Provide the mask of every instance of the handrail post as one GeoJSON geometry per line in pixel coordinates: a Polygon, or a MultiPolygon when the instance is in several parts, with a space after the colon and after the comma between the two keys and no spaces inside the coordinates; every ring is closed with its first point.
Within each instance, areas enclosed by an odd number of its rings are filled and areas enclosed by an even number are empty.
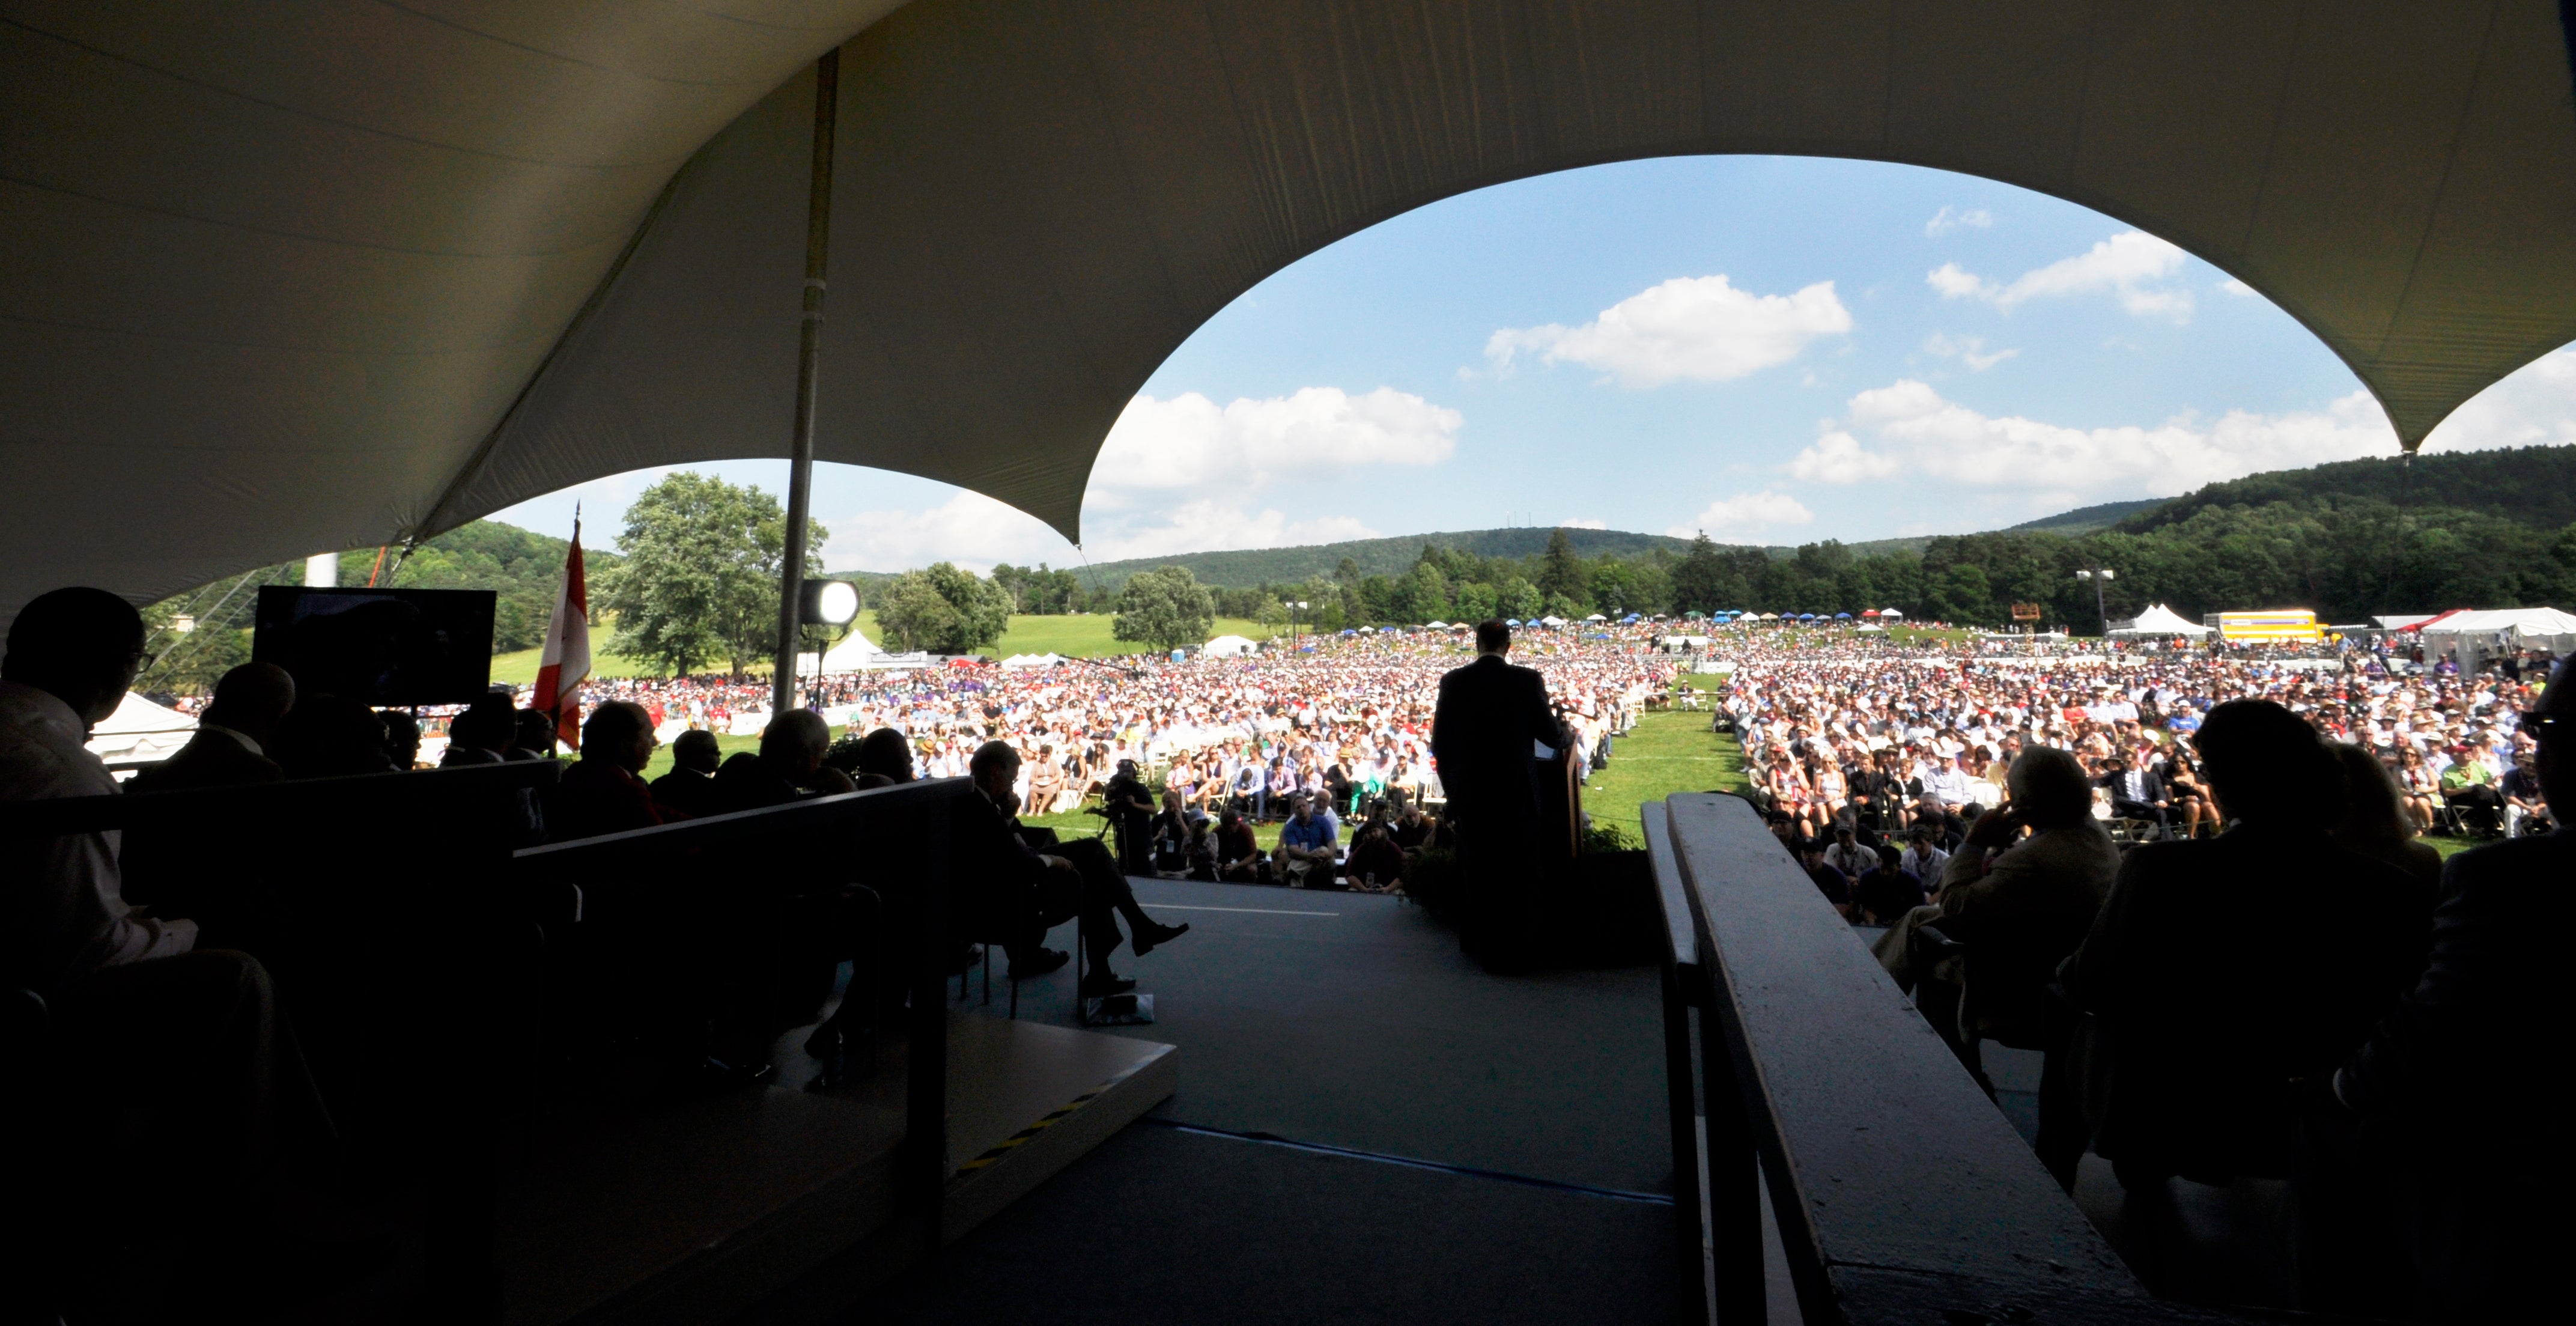
{"type": "Polygon", "coordinates": [[[1681,1282],[1678,1304],[1689,1318],[1702,1324],[1711,1320],[1715,1307],[1708,1278],[1703,1216],[1696,1074],[1691,1045],[1690,994],[1685,988],[1679,965],[1668,959],[1661,965],[1665,1051],[1674,1171],[1673,1186],[1677,1274],[1681,1282]]]}
{"type": "MultiPolygon", "coordinates": [[[[1754,1136],[1729,1031],[1712,998],[1707,1003],[1711,1014],[1702,1021],[1701,1074],[1705,1091],[1707,1200],[1714,1295],[1714,1319],[1721,1326],[1764,1326],[1767,1315],[1763,1238],[1760,1205],[1763,1195],[1754,1136]]],[[[1715,947],[1702,935],[1703,971],[1712,983],[1720,979],[1715,947]]]]}
{"type": "Polygon", "coordinates": [[[925,806],[918,822],[925,846],[918,863],[923,879],[910,984],[905,1149],[905,1175],[927,1223],[928,1246],[935,1251],[944,1239],[944,1191],[947,1174],[945,1118],[946,1098],[946,982],[949,947],[946,941],[952,800],[942,799],[925,806]]]}

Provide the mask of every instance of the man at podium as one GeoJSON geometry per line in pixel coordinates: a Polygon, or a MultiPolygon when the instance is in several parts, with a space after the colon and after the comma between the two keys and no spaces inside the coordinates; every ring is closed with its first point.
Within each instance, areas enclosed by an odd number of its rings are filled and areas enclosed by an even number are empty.
{"type": "Polygon", "coordinates": [[[1531,961],[1538,928],[1537,905],[1542,877],[1538,833],[1541,807],[1538,758],[1566,746],[1568,736],[1549,705],[1544,679],[1537,671],[1507,663],[1511,631],[1502,621],[1488,619],[1476,627],[1478,658],[1442,677],[1432,731],[1432,750],[1448,799],[1447,813],[1456,830],[1465,901],[1461,940],[1490,967],[1520,967],[1531,961]]]}

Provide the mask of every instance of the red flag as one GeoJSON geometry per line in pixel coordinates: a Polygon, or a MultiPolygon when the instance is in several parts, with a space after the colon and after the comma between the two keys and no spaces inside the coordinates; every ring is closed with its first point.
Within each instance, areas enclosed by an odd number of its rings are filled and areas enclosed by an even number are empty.
{"type": "Polygon", "coordinates": [[[557,738],[573,750],[579,750],[580,709],[579,688],[591,670],[591,655],[588,636],[586,586],[577,512],[563,582],[541,653],[541,662],[530,707],[546,707],[556,714],[557,738]]]}

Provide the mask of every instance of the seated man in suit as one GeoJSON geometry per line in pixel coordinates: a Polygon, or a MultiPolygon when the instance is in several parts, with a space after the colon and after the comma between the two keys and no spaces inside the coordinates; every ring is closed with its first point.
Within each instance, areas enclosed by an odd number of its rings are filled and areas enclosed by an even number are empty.
{"type": "Polygon", "coordinates": [[[1123,913],[1135,931],[1134,949],[1139,957],[1189,931],[1188,925],[1162,926],[1145,915],[1106,847],[1095,839],[1066,844],[1059,853],[1039,854],[1022,838],[1011,813],[1021,757],[1007,741],[993,740],[979,747],[970,760],[969,774],[980,796],[960,801],[956,820],[958,911],[974,938],[1000,938],[1011,958],[1012,980],[1041,975],[1065,965],[1067,954],[1041,946],[1047,930],[1080,913],[1091,967],[1079,993],[1086,998],[1132,990],[1135,982],[1115,976],[1107,962],[1122,938],[1114,918],[1123,913]]]}
{"type": "Polygon", "coordinates": [[[2104,772],[2094,782],[2110,791],[2112,813],[2117,818],[2148,821],[2157,826],[2157,837],[2164,837],[2169,825],[2170,801],[2162,780],[2154,770],[2137,765],[2125,756],[2115,753],[2105,761],[2104,772]]]}
{"type": "Polygon", "coordinates": [[[211,705],[201,714],[196,735],[167,761],[139,772],[125,787],[130,794],[283,781],[285,773],[266,753],[279,723],[295,705],[295,682],[284,670],[270,663],[252,662],[231,669],[218,681],[211,705]]]}
{"type": "Polygon", "coordinates": [[[715,794],[714,777],[722,762],[720,747],[714,734],[700,728],[679,733],[672,743],[673,769],[651,783],[653,798],[664,807],[692,817],[712,813],[715,794]]]}
{"type": "Polygon", "coordinates": [[[548,831],[558,841],[606,835],[660,824],[670,817],[640,775],[659,744],[643,706],[626,700],[600,703],[583,725],[580,758],[565,769],[548,808],[548,831]]]}
{"type": "Polygon", "coordinates": [[[2101,1103],[2093,1142],[2131,1192],[2160,1187],[2166,1177],[2288,1176],[2298,1103],[2358,1047],[2423,971],[2433,898],[2420,882],[2329,837],[2346,793],[2338,761],[2302,719],[2269,700],[2234,700],[2213,707],[2196,737],[2212,793],[2232,827],[2215,839],[2142,845],[2125,856],[2109,899],[2060,976],[2072,1000],[2099,1019],[2107,1055],[2084,1099],[2101,1103]]]}

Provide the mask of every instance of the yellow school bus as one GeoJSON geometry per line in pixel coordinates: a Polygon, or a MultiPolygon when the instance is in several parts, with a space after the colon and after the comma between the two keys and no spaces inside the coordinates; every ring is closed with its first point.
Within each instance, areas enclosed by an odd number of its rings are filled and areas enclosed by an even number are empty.
{"type": "Polygon", "coordinates": [[[2321,641],[2324,635],[2312,609],[2282,609],[2265,611],[2222,612],[2205,615],[2203,624],[2219,631],[2222,640],[2232,643],[2292,643],[2321,641]]]}

